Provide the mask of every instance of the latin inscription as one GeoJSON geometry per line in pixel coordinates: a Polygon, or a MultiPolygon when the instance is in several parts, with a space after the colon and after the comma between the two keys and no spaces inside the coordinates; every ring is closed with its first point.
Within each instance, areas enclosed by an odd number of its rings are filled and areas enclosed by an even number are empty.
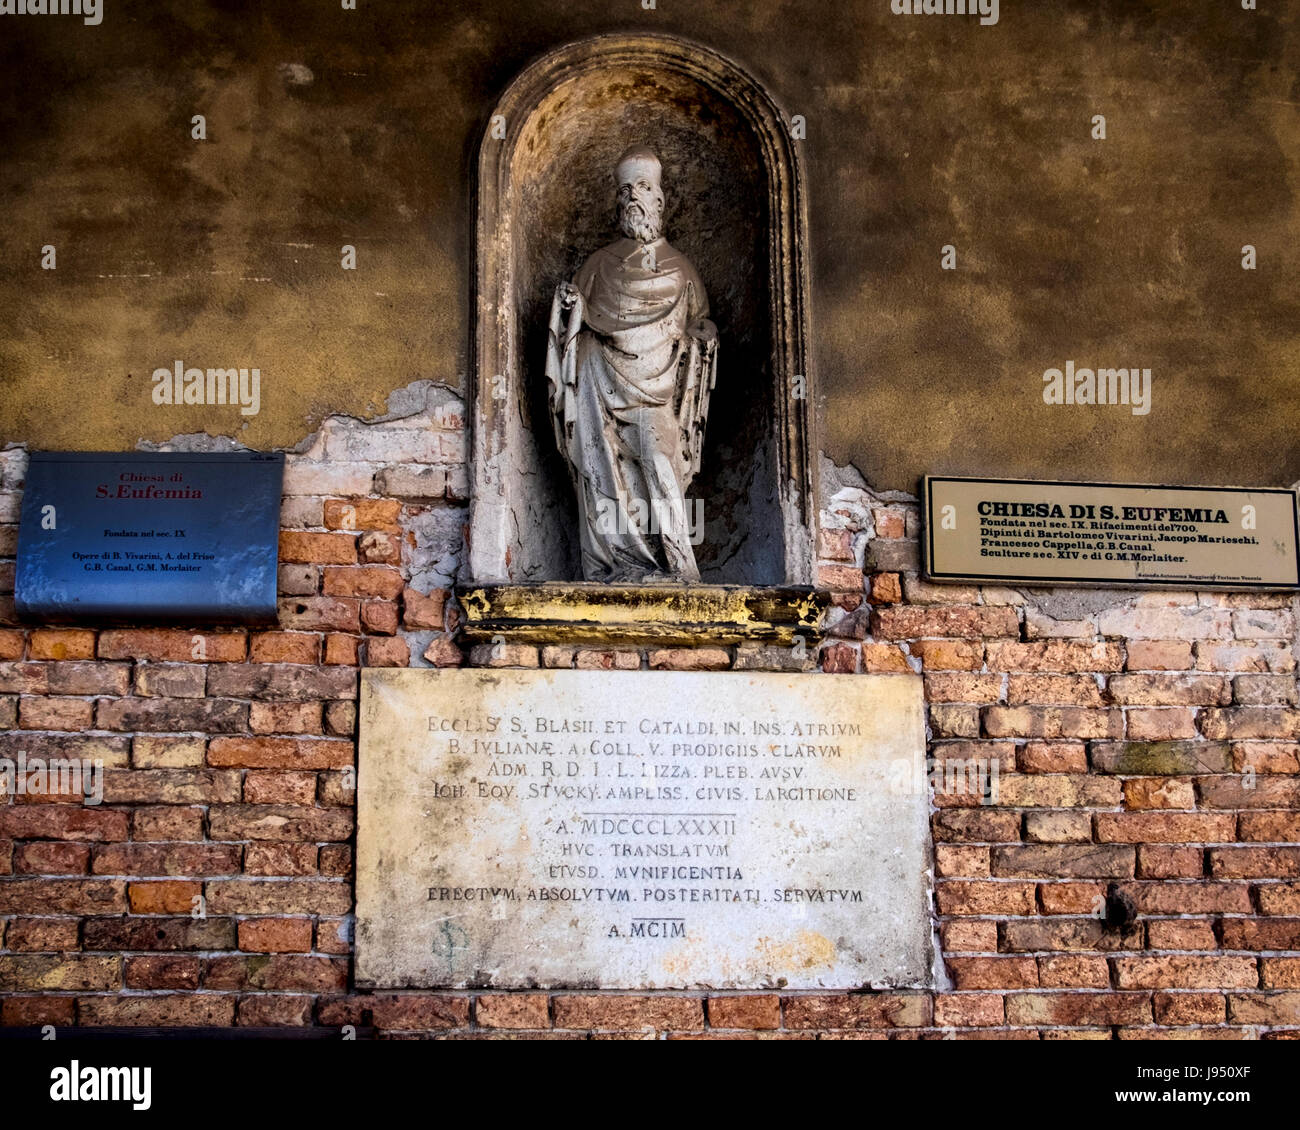
{"type": "Polygon", "coordinates": [[[362,979],[377,985],[599,984],[606,987],[717,985],[853,985],[904,970],[915,980],[923,971],[900,952],[896,967],[880,965],[883,947],[871,939],[924,916],[925,790],[906,787],[925,751],[919,692],[912,677],[804,676],[632,672],[370,671],[363,696],[359,861],[359,942],[362,979]],[[392,777],[409,773],[405,797],[392,777]],[[913,871],[900,865],[910,849],[913,871]]]}

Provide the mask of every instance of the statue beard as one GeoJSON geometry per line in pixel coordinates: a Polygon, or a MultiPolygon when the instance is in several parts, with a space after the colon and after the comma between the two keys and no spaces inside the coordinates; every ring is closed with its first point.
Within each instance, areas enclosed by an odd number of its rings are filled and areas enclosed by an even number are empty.
{"type": "Polygon", "coordinates": [[[650,244],[660,237],[662,228],[662,213],[660,208],[653,204],[634,199],[619,207],[619,226],[625,236],[642,244],[650,244]]]}

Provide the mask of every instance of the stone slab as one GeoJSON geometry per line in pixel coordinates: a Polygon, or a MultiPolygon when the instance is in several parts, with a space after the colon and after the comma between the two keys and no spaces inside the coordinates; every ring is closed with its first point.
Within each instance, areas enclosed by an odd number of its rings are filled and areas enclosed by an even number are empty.
{"type": "Polygon", "coordinates": [[[570,987],[627,989],[752,988],[815,989],[925,985],[929,977],[928,796],[924,784],[925,731],[919,676],[605,671],[372,669],[362,675],[357,848],[357,985],[364,987],[570,987]]]}

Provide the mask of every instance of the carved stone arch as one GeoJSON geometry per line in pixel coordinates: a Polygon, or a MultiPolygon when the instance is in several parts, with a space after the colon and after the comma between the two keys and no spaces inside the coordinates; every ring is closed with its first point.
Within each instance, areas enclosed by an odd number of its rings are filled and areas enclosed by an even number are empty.
{"type": "Polygon", "coordinates": [[[492,113],[480,150],[477,199],[475,337],[471,371],[472,475],[471,528],[467,583],[484,584],[574,581],[581,577],[576,544],[576,503],[555,446],[542,377],[547,315],[555,284],[573,274],[586,256],[614,238],[612,166],[619,153],[634,141],[655,147],[664,165],[667,238],[697,264],[720,332],[719,372],[697,492],[702,496],[704,541],[697,549],[704,583],[759,586],[812,584],[817,502],[816,391],[809,346],[806,198],[799,156],[784,115],[764,88],[738,65],[709,48],[665,35],[609,34],[560,47],[534,62],[515,78],[492,113]]]}

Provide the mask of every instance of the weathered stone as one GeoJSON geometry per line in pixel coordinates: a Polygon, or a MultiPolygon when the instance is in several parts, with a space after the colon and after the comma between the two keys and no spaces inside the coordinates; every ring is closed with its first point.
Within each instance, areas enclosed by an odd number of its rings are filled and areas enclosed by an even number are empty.
{"type": "Polygon", "coordinates": [[[923,984],[928,974],[924,849],[929,839],[921,687],[917,677],[651,672],[413,670],[365,672],[361,699],[358,817],[358,985],[370,987],[544,987],[579,983],[606,988],[757,987],[782,983],[791,988],[923,984]]]}

